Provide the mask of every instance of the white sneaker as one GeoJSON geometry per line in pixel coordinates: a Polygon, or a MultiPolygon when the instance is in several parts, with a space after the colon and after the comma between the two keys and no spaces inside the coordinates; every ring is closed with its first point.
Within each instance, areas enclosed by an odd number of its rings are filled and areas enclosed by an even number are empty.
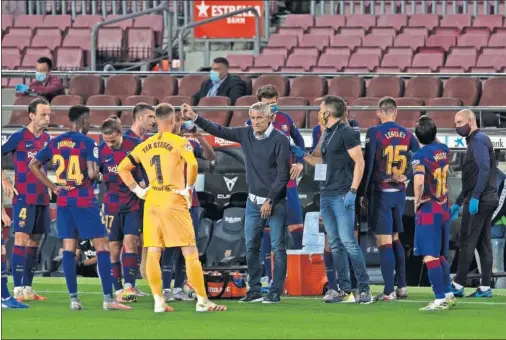
{"type": "Polygon", "coordinates": [[[196,307],[196,311],[199,312],[215,312],[226,311],[227,307],[223,305],[218,305],[214,303],[209,300],[205,300],[202,304],[197,302],[196,307]]]}
{"type": "Polygon", "coordinates": [[[24,300],[24,298],[23,287],[14,287],[13,293],[13,297],[17,300],[24,300]]]}
{"type": "Polygon", "coordinates": [[[167,305],[163,296],[154,296],[154,312],[157,313],[173,312],[173,308],[167,305]]]}

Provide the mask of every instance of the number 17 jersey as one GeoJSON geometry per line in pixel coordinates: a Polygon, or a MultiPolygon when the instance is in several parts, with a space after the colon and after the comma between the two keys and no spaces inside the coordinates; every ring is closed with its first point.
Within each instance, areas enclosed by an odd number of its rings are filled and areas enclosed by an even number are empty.
{"type": "Polygon", "coordinates": [[[62,188],[58,196],[57,201],[57,207],[78,207],[83,208],[92,207],[97,204],[93,189],[92,182],[88,175],[87,164],[88,160],[99,164],[98,158],[99,154],[98,147],[94,140],[87,136],[75,131],[71,131],[62,134],[50,140],[48,144],[38,153],[35,158],[44,164],[51,160],[56,172],[56,184],[62,188]]]}
{"type": "Polygon", "coordinates": [[[433,224],[435,220],[441,219],[438,223],[445,223],[450,218],[449,213],[448,190],[447,180],[449,168],[449,149],[447,145],[436,142],[423,147],[413,155],[412,161],[414,176],[422,174],[424,177],[424,188],[422,200],[430,200],[421,205],[418,211],[417,216],[420,220],[418,224],[424,225],[433,224]]]}

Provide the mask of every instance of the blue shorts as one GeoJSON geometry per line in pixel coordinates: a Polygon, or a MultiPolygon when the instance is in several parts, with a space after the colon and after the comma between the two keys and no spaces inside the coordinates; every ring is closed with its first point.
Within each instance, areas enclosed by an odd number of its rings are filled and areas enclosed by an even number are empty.
{"type": "Polygon", "coordinates": [[[191,207],[190,209],[190,213],[192,220],[193,225],[196,239],[198,240],[198,236],[200,228],[200,218],[199,220],[200,214],[200,207],[191,207]]]}
{"type": "Polygon", "coordinates": [[[287,197],[286,204],[286,225],[292,225],[303,224],[302,210],[298,194],[297,187],[286,188],[288,189],[286,193],[287,197]]]}
{"type": "Polygon", "coordinates": [[[450,226],[451,222],[449,221],[443,224],[419,225],[415,225],[414,250],[414,256],[428,256],[437,257],[444,256],[448,259],[449,252],[450,226]]]}
{"type": "Polygon", "coordinates": [[[113,242],[116,241],[123,241],[125,235],[129,235],[140,236],[142,227],[142,215],[141,210],[132,211],[130,212],[122,212],[108,213],[104,207],[104,212],[102,216],[102,222],[106,227],[109,237],[109,241],[113,242]]]}
{"type": "Polygon", "coordinates": [[[13,220],[14,232],[20,232],[34,235],[39,234],[44,234],[50,232],[50,213],[49,206],[41,205],[32,205],[21,202],[18,202],[13,205],[13,220]]]}
{"type": "Polygon", "coordinates": [[[58,235],[60,239],[90,239],[106,237],[107,235],[107,231],[105,226],[102,222],[100,215],[100,209],[97,203],[92,207],[85,208],[71,207],[57,207],[57,223],[58,235]]]}
{"type": "Polygon", "coordinates": [[[402,218],[404,210],[406,197],[405,191],[387,192],[375,191],[373,199],[373,205],[371,213],[372,225],[374,233],[377,235],[391,235],[395,233],[403,233],[403,227],[402,218]]]}

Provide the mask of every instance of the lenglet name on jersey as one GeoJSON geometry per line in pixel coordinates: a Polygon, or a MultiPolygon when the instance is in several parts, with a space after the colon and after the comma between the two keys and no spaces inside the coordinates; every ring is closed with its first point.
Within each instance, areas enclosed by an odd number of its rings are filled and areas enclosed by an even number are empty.
{"type": "Polygon", "coordinates": [[[146,145],[142,150],[145,154],[153,148],[164,148],[170,151],[174,148],[173,147],[170,143],[166,142],[154,142],[154,143],[146,145]]]}
{"type": "Polygon", "coordinates": [[[384,134],[387,139],[394,138],[405,138],[406,136],[407,135],[403,132],[395,130],[390,130],[392,131],[389,131],[385,134],[384,134]]]}

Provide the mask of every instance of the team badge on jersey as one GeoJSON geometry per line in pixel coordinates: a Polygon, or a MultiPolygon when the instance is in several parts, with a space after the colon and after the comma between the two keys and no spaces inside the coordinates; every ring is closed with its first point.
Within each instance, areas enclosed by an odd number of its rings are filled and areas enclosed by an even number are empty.
{"type": "Polygon", "coordinates": [[[189,142],[185,147],[187,151],[192,152],[193,152],[193,148],[189,142]]]}

